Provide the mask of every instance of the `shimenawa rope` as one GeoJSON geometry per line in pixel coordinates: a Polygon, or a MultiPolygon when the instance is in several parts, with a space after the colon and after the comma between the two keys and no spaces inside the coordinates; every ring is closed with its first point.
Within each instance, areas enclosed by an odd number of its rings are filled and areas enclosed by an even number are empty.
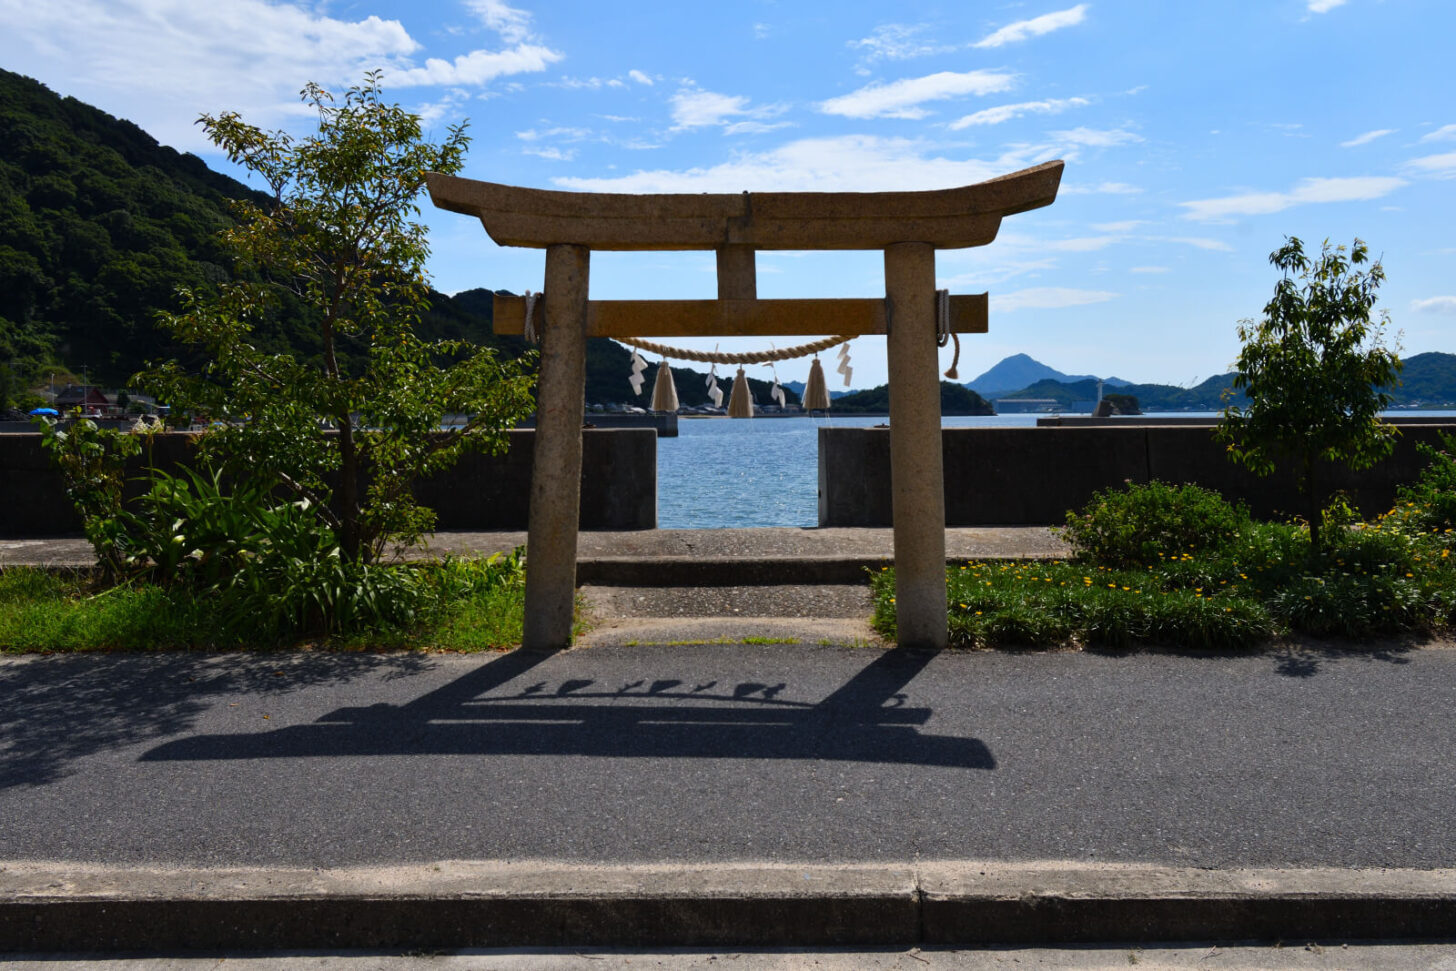
{"type": "Polygon", "coordinates": [[[690,351],[640,339],[617,338],[621,343],[668,358],[718,364],[762,364],[792,359],[817,353],[852,340],[854,335],[841,335],[826,338],[819,341],[784,349],[743,353],[690,351]]]}

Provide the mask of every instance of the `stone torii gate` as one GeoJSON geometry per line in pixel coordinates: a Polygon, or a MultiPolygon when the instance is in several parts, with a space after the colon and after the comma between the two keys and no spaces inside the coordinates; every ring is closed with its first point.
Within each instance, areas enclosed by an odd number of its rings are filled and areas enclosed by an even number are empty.
{"type": "MultiPolygon", "coordinates": [[[[575,589],[587,337],[841,335],[886,334],[889,366],[893,530],[899,646],[943,648],[947,639],[944,493],[937,341],[935,249],[983,246],[994,240],[1003,217],[1052,204],[1056,196],[1064,163],[1055,161],[969,186],[936,191],[875,193],[603,194],[528,189],[431,173],[427,185],[436,207],[477,217],[497,244],[546,249],[544,295],[534,306],[532,324],[541,341],[536,437],[528,525],[524,649],[555,649],[570,645],[575,589]],[[588,294],[590,253],[593,249],[615,251],[716,250],[717,300],[593,301],[588,294]],[[884,250],[885,299],[758,300],[756,292],[756,250],[871,250],[884,250]]],[[[987,294],[949,298],[950,330],[956,334],[987,331],[987,294]]],[[[495,332],[521,334],[525,325],[525,298],[495,296],[495,332]]]]}

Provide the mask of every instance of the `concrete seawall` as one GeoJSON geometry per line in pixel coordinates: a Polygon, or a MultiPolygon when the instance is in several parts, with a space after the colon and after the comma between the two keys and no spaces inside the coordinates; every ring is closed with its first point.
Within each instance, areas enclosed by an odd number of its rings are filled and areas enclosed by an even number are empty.
{"type": "MultiPolygon", "coordinates": [[[[1303,509],[1293,472],[1285,468],[1264,479],[1231,464],[1224,447],[1212,439],[1213,426],[1122,426],[943,429],[947,525],[1049,525],[1063,522],[1066,510],[1081,507],[1099,489],[1152,480],[1198,484],[1245,502],[1257,516],[1274,517],[1303,509]]],[[[890,525],[890,430],[886,428],[821,428],[819,432],[819,526],[881,527],[890,525]]],[[[1439,432],[1456,433],[1456,424],[1395,424],[1402,429],[1392,455],[1372,469],[1357,473],[1335,467],[1324,468],[1323,478],[1334,489],[1346,490],[1366,516],[1390,509],[1397,485],[1413,480],[1425,464],[1416,444],[1439,445],[1439,432]]]]}
{"type": "MultiPolygon", "coordinates": [[[[468,454],[451,470],[422,481],[415,488],[417,499],[437,512],[437,528],[444,530],[520,530],[526,527],[535,431],[510,430],[508,451],[500,455],[468,454]]],[[[651,529],[656,527],[656,430],[649,428],[633,429],[589,429],[583,432],[583,461],[580,528],[595,530],[651,529]]],[[[0,434],[0,535],[11,538],[79,534],[82,525],[37,434],[0,434]]],[[[166,472],[191,459],[196,438],[186,434],[167,434],[154,438],[152,463],[166,472]]],[[[138,478],[146,462],[144,455],[129,464],[128,495],[133,498],[144,488],[138,478]]]]}

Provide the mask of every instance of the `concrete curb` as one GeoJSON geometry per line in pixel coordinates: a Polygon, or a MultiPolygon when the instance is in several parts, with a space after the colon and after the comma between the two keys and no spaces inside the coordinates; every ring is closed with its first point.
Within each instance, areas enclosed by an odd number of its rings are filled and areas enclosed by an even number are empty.
{"type": "MultiPolygon", "coordinates": [[[[673,586],[857,585],[868,583],[868,573],[895,565],[893,556],[792,555],[779,557],[690,557],[668,556],[636,557],[584,557],[577,560],[577,585],[612,586],[673,586]]],[[[1019,562],[1061,559],[1066,557],[1033,554],[1020,556],[993,555],[976,557],[980,561],[1015,560],[1019,562]]],[[[947,567],[953,567],[970,562],[966,557],[947,557],[947,567]]]]}
{"type": "Polygon", "coordinates": [[[0,952],[52,952],[269,948],[438,948],[560,946],[725,946],[936,945],[1309,939],[1435,939],[1456,937],[1456,870],[1202,870],[1135,865],[940,863],[921,865],[683,865],[607,867],[458,861],[427,865],[339,870],[147,870],[32,863],[0,865],[0,952]]]}

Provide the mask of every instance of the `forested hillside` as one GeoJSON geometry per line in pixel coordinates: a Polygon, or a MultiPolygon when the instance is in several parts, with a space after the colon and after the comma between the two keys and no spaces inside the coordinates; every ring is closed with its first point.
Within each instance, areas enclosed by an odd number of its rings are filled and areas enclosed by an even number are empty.
{"type": "Polygon", "coordinates": [[[163,350],[151,321],[156,309],[170,306],[177,286],[202,286],[227,272],[213,235],[227,223],[227,200],[250,192],[244,185],[211,171],[200,159],[162,146],[136,126],[70,98],[60,98],[35,81],[0,70],[0,356],[22,374],[52,360],[79,370],[85,365],[96,379],[117,384],[163,350]]]}
{"type": "MultiPolygon", "coordinates": [[[[6,385],[16,391],[55,370],[87,373],[93,383],[120,387],[150,361],[176,357],[186,361],[192,350],[172,344],[153,322],[158,309],[174,309],[176,289],[206,287],[232,273],[229,259],[216,242],[216,233],[231,222],[230,200],[246,197],[263,204],[267,199],[238,181],[210,170],[200,158],[162,146],[138,127],[71,98],[61,98],[36,81],[0,69],[0,364],[7,366],[6,385]]],[[[435,291],[420,326],[425,337],[462,339],[496,348],[504,356],[517,357],[528,348],[522,339],[492,334],[491,291],[481,289],[450,296],[435,291]]],[[[628,384],[631,352],[609,340],[589,341],[587,401],[649,404],[650,385],[635,399],[628,384]]],[[[308,309],[287,301],[255,334],[261,347],[307,357],[319,351],[308,309]]],[[[706,402],[704,373],[682,370],[677,386],[684,405],[706,402]]],[[[754,396],[766,403],[769,384],[753,380],[754,396]]]]}

